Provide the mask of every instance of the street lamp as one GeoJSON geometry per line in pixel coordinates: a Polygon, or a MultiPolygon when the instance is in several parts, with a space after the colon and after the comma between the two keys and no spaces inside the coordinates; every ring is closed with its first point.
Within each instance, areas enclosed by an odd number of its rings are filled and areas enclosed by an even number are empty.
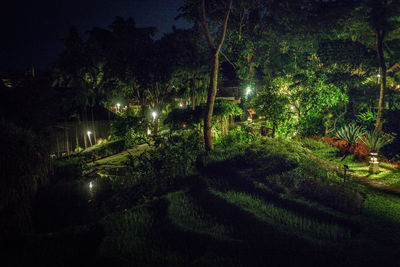
{"type": "Polygon", "coordinates": [[[93,133],[91,131],[87,131],[88,138],[90,142],[90,143],[92,147],[92,143],[90,135],[93,133]]]}

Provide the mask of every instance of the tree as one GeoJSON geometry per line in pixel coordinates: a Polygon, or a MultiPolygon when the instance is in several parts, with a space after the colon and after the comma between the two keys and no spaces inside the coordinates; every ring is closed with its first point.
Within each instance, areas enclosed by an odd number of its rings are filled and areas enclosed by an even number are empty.
{"type": "Polygon", "coordinates": [[[368,46],[375,48],[377,55],[379,70],[379,83],[380,87],[379,94],[378,112],[377,116],[375,129],[379,132],[382,128],[382,116],[384,108],[384,102],[387,74],[387,61],[385,58],[385,50],[390,55],[390,49],[388,46],[387,41],[395,39],[399,39],[400,35],[399,27],[400,25],[400,6],[398,0],[360,0],[354,2],[354,7],[351,14],[346,21],[343,21],[345,31],[341,35],[342,38],[351,38],[366,44],[368,46]]]}
{"type": "Polygon", "coordinates": [[[205,142],[205,147],[207,151],[213,150],[214,148],[211,131],[212,127],[212,118],[214,105],[218,82],[219,66],[219,56],[225,39],[229,18],[233,3],[233,0],[223,1],[209,1],[201,0],[195,1],[187,0],[181,10],[185,12],[182,16],[189,20],[194,21],[200,25],[207,43],[208,48],[210,55],[210,82],[207,94],[207,106],[204,118],[204,126],[203,130],[205,142]],[[210,24],[215,27],[210,29],[210,24]],[[213,38],[214,33],[217,37],[213,38]]]}

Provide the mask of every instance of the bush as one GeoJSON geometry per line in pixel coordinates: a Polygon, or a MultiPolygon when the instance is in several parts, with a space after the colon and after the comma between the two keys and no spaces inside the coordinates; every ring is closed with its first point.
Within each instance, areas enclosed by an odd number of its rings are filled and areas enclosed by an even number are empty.
{"type": "Polygon", "coordinates": [[[132,163],[130,167],[135,170],[144,171],[147,177],[161,177],[165,178],[169,177],[186,176],[191,172],[198,156],[203,150],[200,136],[197,132],[179,131],[181,132],[176,132],[167,136],[159,137],[155,140],[155,148],[147,151],[135,158],[137,162],[131,161],[132,163]]]}
{"type": "Polygon", "coordinates": [[[250,144],[258,138],[257,136],[251,134],[247,131],[244,131],[235,129],[230,131],[229,134],[219,139],[219,140],[216,144],[216,146],[222,146],[223,148],[227,148],[233,146],[245,144],[250,144]]]}
{"type": "Polygon", "coordinates": [[[143,116],[141,116],[135,112],[127,112],[127,113],[119,117],[112,122],[111,126],[110,133],[112,140],[125,140],[125,147],[131,147],[138,144],[141,144],[148,140],[147,135],[147,130],[150,126],[151,123],[143,116]]]}
{"type": "Polygon", "coordinates": [[[57,179],[58,181],[59,179],[66,180],[74,180],[78,179],[82,177],[83,171],[87,170],[88,167],[83,157],[71,157],[69,158],[65,158],[59,159],[54,161],[54,172],[53,177],[57,179]]]}

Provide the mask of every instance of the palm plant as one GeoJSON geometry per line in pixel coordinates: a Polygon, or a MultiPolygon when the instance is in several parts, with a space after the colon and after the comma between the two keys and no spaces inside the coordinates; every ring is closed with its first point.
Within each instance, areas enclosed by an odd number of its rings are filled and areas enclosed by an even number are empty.
{"type": "Polygon", "coordinates": [[[361,138],[361,140],[368,148],[371,153],[378,153],[381,148],[386,145],[393,141],[393,136],[389,135],[390,134],[385,134],[379,131],[374,130],[366,132],[364,138],[361,138]]]}
{"type": "Polygon", "coordinates": [[[336,136],[340,139],[345,141],[348,143],[346,148],[344,158],[343,156],[342,161],[348,155],[348,151],[352,145],[356,144],[359,139],[361,139],[361,138],[364,133],[364,131],[362,127],[354,124],[350,124],[342,127],[336,131],[336,136]]]}

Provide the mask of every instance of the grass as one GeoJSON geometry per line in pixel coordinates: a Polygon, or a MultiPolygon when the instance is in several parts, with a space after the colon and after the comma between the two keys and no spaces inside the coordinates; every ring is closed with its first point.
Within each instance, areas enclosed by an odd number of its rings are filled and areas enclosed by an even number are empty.
{"type": "Polygon", "coordinates": [[[313,154],[326,160],[336,165],[341,168],[343,168],[343,165],[347,165],[350,171],[362,176],[391,185],[400,186],[400,169],[391,166],[391,165],[384,162],[380,162],[380,169],[379,173],[375,174],[369,174],[369,162],[364,162],[354,159],[353,155],[349,155],[343,160],[338,155],[338,149],[333,147],[328,144],[316,140],[310,141],[310,139],[305,139],[303,145],[311,150],[313,154]]]}
{"type": "MultiPolygon", "coordinates": [[[[81,242],[87,247],[85,251],[94,251],[91,265],[140,266],[291,266],[302,264],[324,266],[396,266],[398,262],[398,248],[400,244],[400,197],[361,185],[343,185],[343,180],[334,173],[330,173],[321,162],[306,155],[311,151],[338,166],[344,163],[337,159],[332,147],[310,141],[302,148],[298,142],[286,140],[267,138],[249,145],[235,146],[225,149],[218,148],[202,159],[198,172],[188,177],[153,177],[152,181],[144,175],[132,176],[126,175],[115,179],[115,189],[103,192],[98,199],[94,199],[87,206],[99,213],[106,210],[106,214],[93,223],[96,229],[102,229],[91,235],[88,230],[80,230],[74,233],[77,240],[95,238],[96,242],[81,242]],[[350,214],[344,207],[361,204],[362,208],[350,214]]],[[[120,167],[128,160],[128,153],[101,160],[89,166],[93,168],[120,167]]],[[[355,162],[352,157],[347,157],[344,162],[354,171],[363,171],[359,162],[355,162]]],[[[32,249],[32,253],[25,258],[26,262],[32,261],[37,251],[29,246],[38,244],[32,241],[22,246],[27,250],[32,249]]],[[[72,249],[72,245],[61,243],[60,247],[54,247],[54,255],[72,249]]],[[[395,181],[397,172],[382,164],[393,176],[377,178],[395,181]]],[[[49,235],[45,247],[54,244],[60,237],[56,234],[53,238],[49,235]]],[[[68,256],[70,265],[77,265],[79,253],[77,257],[68,256]]],[[[50,261],[40,258],[39,262],[46,263],[50,261]]],[[[52,265],[62,265],[58,260],[52,265]]]]}
{"type": "Polygon", "coordinates": [[[328,224],[318,221],[318,219],[312,219],[299,215],[292,211],[278,207],[273,204],[264,201],[254,196],[241,192],[228,191],[224,193],[220,192],[214,192],[219,196],[231,203],[236,205],[248,212],[252,213],[258,218],[268,223],[273,225],[282,231],[289,231],[304,237],[313,238],[315,242],[321,239],[335,242],[350,238],[351,234],[350,230],[339,226],[335,224],[328,224]]]}
{"type": "Polygon", "coordinates": [[[171,193],[166,196],[170,203],[168,210],[168,214],[171,221],[178,226],[186,231],[190,231],[194,232],[207,234],[217,239],[227,240],[231,239],[228,235],[232,230],[221,224],[212,216],[206,213],[206,211],[201,207],[195,204],[195,202],[192,197],[185,192],[179,191],[180,192],[171,193]]]}

